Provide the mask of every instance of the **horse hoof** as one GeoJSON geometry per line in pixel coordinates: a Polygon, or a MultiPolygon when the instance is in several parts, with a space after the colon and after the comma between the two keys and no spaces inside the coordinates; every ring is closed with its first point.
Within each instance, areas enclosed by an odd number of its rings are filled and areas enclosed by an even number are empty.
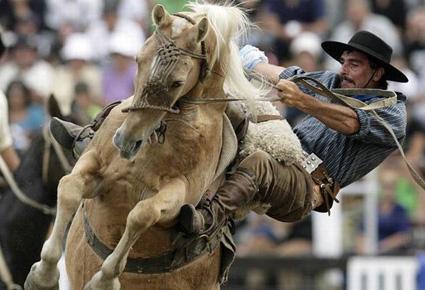
{"type": "Polygon", "coordinates": [[[28,275],[24,284],[24,289],[27,290],[59,290],[59,272],[58,269],[54,275],[50,275],[47,279],[44,278],[40,272],[39,274],[38,267],[40,262],[38,262],[33,265],[28,275]],[[56,279],[51,279],[52,277],[55,278],[56,276],[56,279]]]}

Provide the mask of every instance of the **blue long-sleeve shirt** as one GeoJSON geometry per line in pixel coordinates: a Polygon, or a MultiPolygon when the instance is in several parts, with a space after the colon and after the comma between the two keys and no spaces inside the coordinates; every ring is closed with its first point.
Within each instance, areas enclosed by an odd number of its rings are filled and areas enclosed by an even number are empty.
{"type": "MultiPolygon", "coordinates": [[[[392,152],[398,147],[388,131],[369,113],[365,111],[354,109],[358,116],[360,124],[360,128],[357,133],[350,135],[346,135],[329,128],[324,124],[314,117],[308,115],[305,119],[295,126],[294,131],[300,140],[304,150],[309,153],[314,153],[323,160],[325,166],[332,177],[343,187],[348,185],[364,176],[376,167],[392,152]]],[[[376,110],[377,112],[393,130],[399,142],[403,142],[406,134],[406,107],[405,105],[406,97],[400,93],[398,93],[397,103],[391,106],[376,110]]],[[[280,73],[280,78],[286,79],[295,75],[301,75],[308,76],[320,81],[327,87],[331,89],[340,87],[340,79],[337,74],[327,71],[306,73],[298,67],[289,67],[280,73]]],[[[304,92],[326,102],[331,102],[328,98],[316,94],[305,88],[301,87],[304,92]]],[[[356,97],[368,103],[374,102],[382,97],[377,96],[365,99],[360,96],[356,97]]]]}

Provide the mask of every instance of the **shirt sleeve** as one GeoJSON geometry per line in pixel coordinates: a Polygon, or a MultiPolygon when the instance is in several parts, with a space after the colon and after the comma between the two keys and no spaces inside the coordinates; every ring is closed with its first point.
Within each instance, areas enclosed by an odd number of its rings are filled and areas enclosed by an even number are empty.
{"type": "MultiPolygon", "coordinates": [[[[360,127],[359,131],[355,134],[350,137],[370,143],[380,144],[393,147],[397,146],[391,134],[377,119],[372,113],[358,109],[354,109],[359,119],[360,127]]],[[[406,107],[404,102],[399,100],[395,105],[377,110],[375,111],[393,131],[396,137],[399,142],[404,141],[406,134],[407,117],[406,114],[406,107]]]]}
{"type": "Polygon", "coordinates": [[[8,118],[8,110],[7,101],[5,96],[0,90],[0,151],[2,151],[11,146],[13,142],[9,127],[8,118]]]}

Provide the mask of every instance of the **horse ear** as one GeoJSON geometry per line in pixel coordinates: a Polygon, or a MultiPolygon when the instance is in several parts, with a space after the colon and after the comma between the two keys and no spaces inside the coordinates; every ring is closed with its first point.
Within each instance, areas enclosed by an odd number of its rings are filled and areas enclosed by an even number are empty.
{"type": "Polygon", "coordinates": [[[65,118],[64,117],[61,111],[58,103],[57,100],[53,94],[50,94],[49,99],[48,97],[47,108],[48,112],[51,117],[57,117],[61,119],[65,118]]]}
{"type": "Polygon", "coordinates": [[[171,18],[169,14],[162,5],[158,4],[153,8],[152,16],[153,22],[158,27],[168,22],[171,18]]]}
{"type": "Polygon", "coordinates": [[[205,17],[204,17],[197,23],[198,31],[197,42],[199,42],[205,39],[206,36],[209,28],[209,23],[207,18],[205,17]]]}

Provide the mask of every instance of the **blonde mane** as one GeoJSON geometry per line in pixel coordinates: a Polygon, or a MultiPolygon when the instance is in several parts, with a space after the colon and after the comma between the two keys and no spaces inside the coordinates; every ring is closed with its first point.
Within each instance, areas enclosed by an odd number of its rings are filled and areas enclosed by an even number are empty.
{"type": "Polygon", "coordinates": [[[195,12],[196,14],[205,15],[208,19],[215,34],[217,39],[217,49],[213,53],[213,62],[219,58],[225,60],[220,64],[226,68],[222,68],[225,72],[224,91],[233,97],[248,99],[245,102],[250,112],[255,112],[254,99],[265,96],[270,90],[264,87],[261,83],[259,87],[254,86],[246,77],[239,55],[239,48],[238,43],[246,36],[247,32],[252,25],[244,12],[240,8],[226,4],[221,5],[207,4],[203,4],[196,2],[192,2],[188,4],[188,8],[195,12]],[[223,52],[229,52],[225,59],[225,56],[223,52]]]}

